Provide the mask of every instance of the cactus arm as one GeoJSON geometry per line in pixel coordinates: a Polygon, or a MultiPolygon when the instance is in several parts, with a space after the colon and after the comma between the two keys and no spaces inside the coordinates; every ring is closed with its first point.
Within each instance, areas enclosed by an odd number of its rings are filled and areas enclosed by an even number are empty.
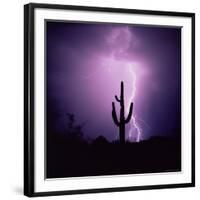
{"type": "Polygon", "coordinates": [[[118,121],[116,113],[115,106],[114,102],[112,102],[112,117],[114,122],[118,127],[120,125],[119,121],[118,121]]]}
{"type": "Polygon", "coordinates": [[[127,117],[125,121],[125,123],[128,123],[130,120],[132,115],[133,109],[133,103],[131,103],[128,116],[127,117]]]}
{"type": "Polygon", "coordinates": [[[120,102],[120,100],[117,96],[116,94],[115,97],[116,101],[120,102]]]}

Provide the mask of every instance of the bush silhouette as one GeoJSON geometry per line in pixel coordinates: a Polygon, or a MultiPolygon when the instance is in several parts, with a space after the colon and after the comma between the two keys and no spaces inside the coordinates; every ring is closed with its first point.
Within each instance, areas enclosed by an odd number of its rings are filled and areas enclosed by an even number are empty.
{"type": "Polygon", "coordinates": [[[109,144],[109,143],[105,137],[101,135],[99,136],[95,139],[93,140],[93,144],[96,145],[102,145],[109,144]]]}

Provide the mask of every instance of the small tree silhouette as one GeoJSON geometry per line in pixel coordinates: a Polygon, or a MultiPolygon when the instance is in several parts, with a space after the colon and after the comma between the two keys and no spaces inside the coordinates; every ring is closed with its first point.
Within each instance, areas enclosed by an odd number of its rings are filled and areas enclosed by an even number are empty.
{"type": "Polygon", "coordinates": [[[116,97],[118,96],[116,94],[115,97],[116,101],[120,103],[120,118],[118,121],[115,107],[115,103],[113,101],[112,104],[112,117],[114,122],[119,128],[119,133],[120,143],[124,144],[125,142],[125,124],[127,124],[131,119],[133,109],[133,105],[132,101],[129,109],[129,112],[127,118],[125,119],[124,96],[124,85],[122,80],[121,83],[121,91],[120,98],[116,97]]]}
{"type": "Polygon", "coordinates": [[[79,142],[82,141],[83,143],[84,139],[84,136],[82,130],[82,129],[84,125],[85,124],[80,125],[76,125],[75,120],[74,114],[68,113],[66,114],[68,118],[67,131],[67,138],[74,141],[78,142],[79,140],[79,142]]]}

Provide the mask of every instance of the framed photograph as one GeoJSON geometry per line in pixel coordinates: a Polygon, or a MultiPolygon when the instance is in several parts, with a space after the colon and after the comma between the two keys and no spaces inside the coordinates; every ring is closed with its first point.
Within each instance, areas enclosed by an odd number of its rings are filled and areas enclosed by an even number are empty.
{"type": "Polygon", "coordinates": [[[135,190],[186,187],[195,186],[195,146],[195,115],[194,82],[195,64],[195,13],[156,11],[63,5],[37,4],[24,5],[24,194],[28,196],[40,196],[135,190]]]}

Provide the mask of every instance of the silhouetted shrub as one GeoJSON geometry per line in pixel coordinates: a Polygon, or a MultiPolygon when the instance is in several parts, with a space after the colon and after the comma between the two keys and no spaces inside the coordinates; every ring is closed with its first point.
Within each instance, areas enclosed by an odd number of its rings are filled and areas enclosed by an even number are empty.
{"type": "Polygon", "coordinates": [[[75,143],[86,143],[86,141],[84,137],[83,131],[82,131],[84,124],[80,125],[77,125],[75,122],[75,118],[73,114],[69,113],[67,113],[68,120],[67,121],[66,136],[66,140],[67,138],[68,142],[75,143]]]}
{"type": "Polygon", "coordinates": [[[95,140],[94,138],[93,144],[96,145],[102,145],[110,143],[107,141],[107,139],[103,136],[102,135],[98,136],[95,140]]]}

